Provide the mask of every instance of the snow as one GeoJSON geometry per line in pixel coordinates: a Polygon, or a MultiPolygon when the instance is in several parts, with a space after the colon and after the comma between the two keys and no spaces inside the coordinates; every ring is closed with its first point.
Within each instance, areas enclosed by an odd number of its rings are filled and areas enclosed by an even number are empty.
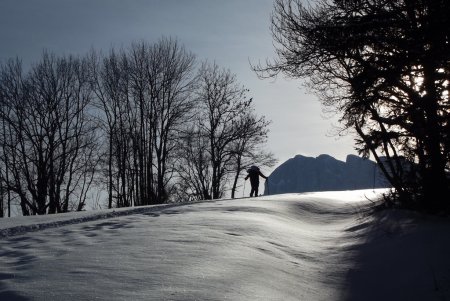
{"type": "Polygon", "coordinates": [[[450,296],[450,222],[448,218],[433,217],[400,210],[370,210],[384,189],[277,195],[239,199],[86,212],[49,216],[0,219],[0,300],[448,300],[450,296]]]}

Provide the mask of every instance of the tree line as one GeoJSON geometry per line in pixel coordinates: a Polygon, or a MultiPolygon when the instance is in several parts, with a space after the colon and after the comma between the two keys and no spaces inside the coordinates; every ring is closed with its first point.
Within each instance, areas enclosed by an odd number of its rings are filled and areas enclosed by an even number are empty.
{"type": "Polygon", "coordinates": [[[94,191],[104,191],[107,208],[148,205],[176,201],[212,199],[223,197],[228,192],[234,197],[244,170],[251,163],[272,167],[275,162],[274,155],[264,149],[270,122],[255,113],[249,90],[239,83],[235,75],[214,63],[200,62],[175,39],[163,38],[155,43],[135,42],[125,49],[111,48],[107,54],[93,50],[85,56],[60,56],[44,51],[41,60],[25,70],[19,58],[9,60],[0,65],[0,214],[10,216],[12,207],[18,205],[23,215],[48,214],[84,210],[94,191]]]}

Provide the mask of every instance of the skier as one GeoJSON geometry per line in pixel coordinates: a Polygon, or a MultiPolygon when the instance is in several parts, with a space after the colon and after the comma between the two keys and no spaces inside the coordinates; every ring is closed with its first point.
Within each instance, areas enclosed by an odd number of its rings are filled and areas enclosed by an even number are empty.
{"type": "Polygon", "coordinates": [[[253,165],[247,170],[248,174],[245,178],[246,181],[249,177],[250,178],[251,188],[250,197],[257,196],[258,196],[259,180],[259,176],[260,176],[266,179],[269,178],[264,175],[263,175],[258,167],[253,165]]]}

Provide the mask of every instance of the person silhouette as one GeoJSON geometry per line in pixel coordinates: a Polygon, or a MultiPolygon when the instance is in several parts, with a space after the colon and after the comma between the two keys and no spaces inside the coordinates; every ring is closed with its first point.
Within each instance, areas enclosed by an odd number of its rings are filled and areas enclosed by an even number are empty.
{"type": "Polygon", "coordinates": [[[259,182],[259,178],[260,176],[264,178],[265,179],[267,179],[267,177],[261,173],[260,169],[257,166],[253,165],[247,170],[248,174],[245,178],[246,181],[249,177],[250,178],[251,188],[250,197],[257,196],[258,196],[259,182]]]}

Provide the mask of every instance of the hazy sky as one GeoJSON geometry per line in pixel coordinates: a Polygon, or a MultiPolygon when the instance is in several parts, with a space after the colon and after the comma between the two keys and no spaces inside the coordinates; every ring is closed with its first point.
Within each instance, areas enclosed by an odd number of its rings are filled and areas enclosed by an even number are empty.
{"type": "Polygon", "coordinates": [[[279,158],[279,164],[298,154],[310,156],[329,154],[340,160],[345,160],[346,154],[355,154],[352,137],[337,138],[329,135],[333,130],[333,124],[337,124],[336,119],[324,118],[319,101],[314,96],[307,93],[298,80],[290,80],[280,77],[275,80],[259,80],[250,67],[249,62],[255,63],[274,57],[272,39],[269,27],[274,0],[11,0],[0,0],[0,61],[17,56],[23,60],[24,64],[30,64],[39,60],[44,48],[58,55],[69,54],[86,54],[90,48],[107,51],[112,47],[130,46],[131,42],[143,40],[155,43],[162,36],[175,38],[201,60],[216,61],[221,67],[228,68],[237,76],[238,81],[250,90],[249,96],[253,97],[256,112],[272,121],[270,128],[268,148],[279,158]]]}

